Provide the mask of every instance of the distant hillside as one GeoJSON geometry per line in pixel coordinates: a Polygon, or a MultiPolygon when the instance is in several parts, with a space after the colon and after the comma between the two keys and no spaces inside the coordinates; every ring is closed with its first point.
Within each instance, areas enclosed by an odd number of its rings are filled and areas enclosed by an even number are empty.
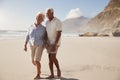
{"type": "Polygon", "coordinates": [[[79,31],[79,29],[83,24],[87,23],[89,19],[86,17],[82,16],[77,18],[68,19],[64,21],[63,22],[63,32],[65,32],[68,33],[66,32],[70,33],[75,32],[75,33],[79,31]]]}

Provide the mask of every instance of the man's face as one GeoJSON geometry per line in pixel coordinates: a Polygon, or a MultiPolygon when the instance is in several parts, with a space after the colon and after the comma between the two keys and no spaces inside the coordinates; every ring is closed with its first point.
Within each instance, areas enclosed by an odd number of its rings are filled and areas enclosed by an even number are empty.
{"type": "Polygon", "coordinates": [[[52,14],[50,10],[48,10],[46,14],[47,18],[50,19],[51,19],[52,15],[53,17],[53,12],[52,14]]]}

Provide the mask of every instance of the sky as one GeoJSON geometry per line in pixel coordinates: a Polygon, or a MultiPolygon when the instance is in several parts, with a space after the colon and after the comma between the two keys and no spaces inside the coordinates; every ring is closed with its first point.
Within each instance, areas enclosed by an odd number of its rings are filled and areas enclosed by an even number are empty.
{"type": "MultiPolygon", "coordinates": [[[[0,30],[27,30],[29,26],[35,22],[35,18],[37,13],[40,11],[44,12],[45,13],[46,8],[52,8],[54,9],[54,13],[56,17],[63,21],[67,19],[74,18],[82,16],[89,17],[89,18],[93,17],[103,10],[104,10],[105,6],[109,3],[109,0],[0,0],[0,30]]],[[[46,19],[47,21],[47,17],[43,23],[44,26],[45,24],[46,19]]]]}

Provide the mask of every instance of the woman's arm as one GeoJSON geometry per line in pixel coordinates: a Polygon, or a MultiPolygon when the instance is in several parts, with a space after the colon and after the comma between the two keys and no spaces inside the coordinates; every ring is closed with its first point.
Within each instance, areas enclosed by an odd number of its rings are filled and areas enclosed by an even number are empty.
{"type": "Polygon", "coordinates": [[[24,47],[24,51],[27,51],[27,46],[29,39],[29,33],[27,31],[26,41],[25,39],[24,47]]]}

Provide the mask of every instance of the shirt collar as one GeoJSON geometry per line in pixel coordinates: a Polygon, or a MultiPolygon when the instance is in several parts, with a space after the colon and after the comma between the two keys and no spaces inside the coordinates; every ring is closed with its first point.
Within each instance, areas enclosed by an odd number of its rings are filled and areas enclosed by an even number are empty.
{"type": "Polygon", "coordinates": [[[49,19],[49,22],[54,22],[52,21],[56,20],[56,17],[55,17],[50,21],[49,19]]]}
{"type": "MultiPolygon", "coordinates": [[[[41,25],[40,23],[37,27],[41,27],[41,25]]],[[[36,26],[34,22],[34,27],[36,27],[36,26]]]]}

